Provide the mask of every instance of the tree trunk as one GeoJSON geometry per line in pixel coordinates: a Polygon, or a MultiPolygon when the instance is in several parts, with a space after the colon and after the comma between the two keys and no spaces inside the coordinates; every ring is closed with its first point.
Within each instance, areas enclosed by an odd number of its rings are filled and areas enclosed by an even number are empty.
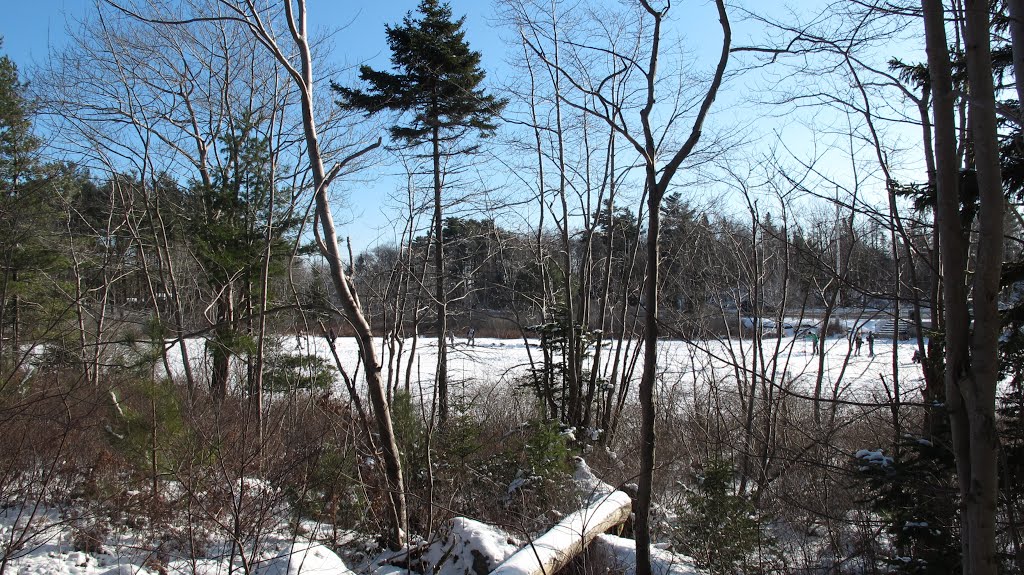
{"type": "MultiPolygon", "coordinates": [[[[597,380],[602,368],[602,353],[606,329],[607,310],[611,291],[612,260],[614,231],[614,209],[616,194],[615,164],[616,134],[614,130],[609,130],[609,138],[607,147],[609,164],[608,171],[609,176],[608,187],[609,191],[608,200],[608,223],[607,246],[605,257],[597,320],[598,331],[594,347],[594,351],[584,417],[584,424],[588,426],[595,425],[603,429],[602,435],[607,434],[609,428],[604,424],[599,423],[602,417],[607,418],[607,411],[603,414],[599,413],[592,417],[591,410],[599,410],[606,402],[599,399],[595,405],[595,392],[598,386],[597,380]]],[[[611,398],[611,389],[606,392],[611,398]]]]}
{"type": "MultiPolygon", "coordinates": [[[[1006,0],[1010,18],[1010,31],[1015,82],[1018,101],[1019,105],[1024,106],[1024,0],[1006,0]]],[[[1018,125],[1024,126],[1024,109],[1018,108],[1018,125]]]]}
{"type": "Polygon", "coordinates": [[[445,288],[445,268],[443,238],[442,188],[441,181],[439,127],[434,127],[431,134],[433,169],[434,205],[434,254],[435,276],[435,303],[437,327],[437,343],[438,351],[436,373],[436,383],[438,403],[438,421],[443,428],[446,424],[449,416],[449,398],[447,364],[447,347],[445,338],[447,334],[447,296],[445,288]]]}
{"type": "MultiPolygon", "coordinates": [[[[0,368],[3,372],[2,375],[6,376],[6,369],[8,364],[7,355],[7,347],[3,344],[7,340],[8,328],[7,330],[8,288],[10,284],[10,273],[4,273],[2,285],[0,285],[0,368]]],[[[14,366],[14,359],[17,355],[16,350],[12,349],[10,355],[10,365],[14,366]]]]}
{"type": "Polygon", "coordinates": [[[721,55],[712,81],[703,99],[686,140],[659,171],[656,165],[658,150],[650,120],[655,101],[655,82],[657,75],[662,20],[670,5],[659,11],[652,8],[647,0],[640,0],[641,5],[654,20],[651,38],[651,55],[645,75],[647,82],[647,102],[640,115],[643,132],[643,146],[637,149],[645,157],[646,179],[648,190],[648,238],[647,242],[648,270],[644,297],[646,306],[645,317],[644,367],[639,387],[639,398],[641,405],[641,462],[636,509],[636,531],[637,575],[651,575],[649,517],[655,459],[655,409],[653,396],[657,365],[657,321],[659,249],[658,244],[660,206],[662,198],[677,171],[692,152],[701,136],[704,122],[721,84],[728,61],[731,42],[731,29],[724,0],[715,0],[723,36],[721,55]]]}
{"type": "Polygon", "coordinates": [[[220,402],[226,398],[228,390],[228,383],[230,375],[230,361],[232,353],[231,339],[234,326],[233,293],[232,283],[221,287],[217,302],[216,320],[217,324],[214,330],[214,338],[212,342],[212,369],[210,386],[212,395],[215,401],[220,402]]]}
{"type": "Polygon", "coordinates": [[[17,270],[13,270],[10,275],[14,288],[14,293],[11,298],[11,327],[12,357],[15,358],[19,357],[21,342],[20,343],[21,320],[20,311],[21,307],[20,296],[17,290],[18,273],[17,270]]]}
{"type": "Polygon", "coordinates": [[[589,506],[568,515],[546,533],[528,543],[521,549],[506,559],[492,571],[492,575],[550,575],[561,572],[571,563],[574,558],[584,551],[593,539],[625,522],[629,518],[631,500],[628,495],[620,491],[615,491],[605,496],[599,498],[589,506]]]}
{"type": "Polygon", "coordinates": [[[970,118],[979,191],[978,238],[977,262],[973,280],[974,329],[971,336],[969,376],[957,380],[967,413],[969,432],[970,491],[964,492],[969,530],[964,533],[972,538],[970,553],[965,559],[965,566],[975,575],[997,572],[996,541],[996,515],[998,484],[998,436],[995,420],[996,387],[999,379],[998,351],[1001,322],[998,307],[1003,254],[1003,222],[1005,207],[1001,178],[990,43],[989,2],[981,0],[967,0],[965,4],[965,33],[970,118]]]}
{"type": "MultiPolygon", "coordinates": [[[[316,212],[321,226],[324,255],[328,262],[332,281],[346,316],[356,333],[375,421],[383,454],[387,485],[389,492],[391,529],[385,541],[393,549],[399,549],[405,542],[404,527],[407,521],[405,491],[400,456],[395,437],[390,411],[381,379],[381,369],[373,344],[371,328],[358,304],[354,290],[345,272],[327,192],[330,183],[322,159],[313,111],[313,80],[311,55],[306,35],[305,0],[298,0],[296,7],[298,14],[297,19],[290,1],[284,3],[290,29],[301,59],[301,72],[295,70],[284,53],[275,51],[278,61],[290,69],[299,88],[304,132],[315,189],[316,212]]],[[[355,157],[378,146],[379,142],[349,157],[355,157]]]]}
{"type": "Polygon", "coordinates": [[[651,188],[648,197],[648,225],[646,246],[647,258],[647,272],[644,287],[644,363],[638,391],[641,410],[640,438],[641,462],[638,483],[638,494],[635,506],[635,533],[638,574],[650,574],[650,550],[651,538],[649,520],[652,497],[656,447],[654,391],[657,371],[659,250],[658,240],[660,221],[660,209],[661,195],[655,182],[655,171],[653,166],[648,166],[648,184],[651,188]]]}
{"type": "MultiPolygon", "coordinates": [[[[948,410],[961,494],[969,491],[969,468],[964,458],[968,451],[967,443],[964,439],[967,423],[962,400],[958,390],[958,379],[968,369],[968,348],[967,341],[969,326],[965,285],[965,247],[962,242],[962,230],[960,224],[955,122],[950,60],[947,45],[944,17],[944,8],[941,0],[922,0],[926,38],[926,48],[933,101],[937,204],[936,209],[936,226],[939,230],[946,335],[945,380],[948,410]]],[[[964,521],[961,548],[964,575],[970,572],[967,561],[971,545],[967,523],[964,521]]]]}
{"type": "Polygon", "coordinates": [[[946,354],[946,399],[961,496],[962,552],[962,573],[976,575],[996,573],[995,520],[997,485],[997,437],[995,425],[995,388],[998,376],[998,337],[1000,333],[997,300],[1002,258],[1002,229],[1003,205],[997,149],[989,38],[988,2],[967,0],[965,32],[968,74],[970,119],[980,195],[978,258],[974,275],[973,299],[975,319],[972,337],[966,286],[966,249],[959,210],[959,184],[951,68],[945,32],[944,11],[941,0],[922,0],[933,101],[937,201],[936,223],[939,228],[945,314],[946,354]]]}

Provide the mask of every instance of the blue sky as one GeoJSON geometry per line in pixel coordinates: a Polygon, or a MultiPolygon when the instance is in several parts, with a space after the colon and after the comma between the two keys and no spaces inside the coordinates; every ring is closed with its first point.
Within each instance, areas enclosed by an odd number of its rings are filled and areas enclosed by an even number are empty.
{"type": "MultiPolygon", "coordinates": [[[[309,0],[309,24],[314,29],[342,29],[334,38],[333,64],[353,67],[364,62],[381,69],[388,66],[388,51],[384,37],[384,24],[398,23],[405,14],[416,7],[417,0],[379,0],[375,2],[351,2],[343,0],[309,0]]],[[[51,49],[58,50],[64,45],[66,27],[83,17],[93,5],[92,0],[0,0],[6,4],[0,30],[4,40],[3,52],[12,58],[30,79],[32,64],[44,62],[51,49]]],[[[339,221],[347,223],[341,233],[352,235],[357,250],[378,241],[388,242],[394,236],[389,232],[390,218],[381,199],[404,185],[401,177],[369,180],[352,188],[347,209],[338,210],[339,221]]],[[[500,85],[508,74],[506,44],[508,32],[494,21],[494,9],[491,0],[450,0],[455,16],[466,15],[467,38],[471,46],[483,54],[483,64],[493,85],[500,85]]],[[[715,61],[720,44],[720,32],[711,2],[704,0],[690,0],[676,3],[672,25],[682,31],[689,54],[702,66],[715,61]]],[[[727,120],[746,114],[759,114],[758,110],[744,109],[757,96],[749,93],[758,88],[757,76],[748,74],[732,82],[716,104],[715,111],[727,120]]],[[[759,10],[781,9],[784,3],[801,14],[812,15],[827,3],[821,0],[751,0],[748,5],[759,10]]],[[[733,11],[734,45],[749,43],[757,30],[733,11]]],[[[786,129],[798,135],[787,145],[797,148],[811,145],[807,127],[790,124],[786,129]]],[[[755,120],[760,129],[772,130],[791,121],[777,119],[755,120]]],[[[396,172],[395,167],[382,167],[385,172],[396,172]]],[[[346,83],[351,79],[339,78],[346,83]]]]}
{"type": "Polygon", "coordinates": [[[31,2],[23,2],[16,0],[6,0],[3,11],[4,17],[0,22],[0,34],[3,38],[3,50],[20,68],[26,69],[35,61],[40,61],[46,58],[50,46],[61,46],[65,35],[65,14],[80,14],[86,3],[81,0],[35,0],[31,2]]]}
{"type": "MultiPolygon", "coordinates": [[[[309,23],[314,29],[343,27],[337,55],[339,62],[360,63],[368,60],[381,65],[386,64],[387,48],[384,39],[384,24],[399,22],[408,11],[414,10],[418,2],[414,0],[388,0],[358,3],[341,0],[309,0],[309,23]]],[[[4,39],[3,51],[24,70],[30,69],[32,64],[45,60],[51,48],[58,49],[64,45],[67,25],[74,26],[74,21],[84,16],[93,5],[92,0],[4,0],[3,17],[0,21],[0,34],[4,39]]],[[[503,55],[503,46],[499,38],[490,30],[491,5],[489,1],[455,0],[450,2],[456,15],[465,15],[468,40],[473,47],[484,54],[485,66],[489,69],[500,68],[503,55]]]]}
{"type": "MultiPolygon", "coordinates": [[[[406,13],[416,8],[418,0],[389,0],[359,3],[340,0],[310,0],[308,21],[312,30],[342,29],[335,37],[334,64],[354,67],[365,62],[382,69],[389,66],[389,54],[385,39],[385,24],[399,23],[406,13]]],[[[51,51],[59,51],[65,44],[66,30],[87,14],[93,5],[93,0],[0,0],[5,3],[4,18],[0,20],[0,35],[4,38],[2,51],[18,65],[23,78],[30,79],[33,66],[44,62],[51,51]]],[[[339,220],[348,223],[342,233],[351,234],[356,244],[362,246],[389,240],[387,231],[390,221],[377,201],[397,185],[393,179],[385,178],[371,183],[372,190],[353,190],[347,209],[340,210],[339,220]]],[[[500,80],[505,55],[503,42],[491,27],[492,10],[490,1],[456,0],[450,2],[456,16],[466,16],[467,39],[472,47],[483,54],[483,65],[495,82],[500,80]]]]}

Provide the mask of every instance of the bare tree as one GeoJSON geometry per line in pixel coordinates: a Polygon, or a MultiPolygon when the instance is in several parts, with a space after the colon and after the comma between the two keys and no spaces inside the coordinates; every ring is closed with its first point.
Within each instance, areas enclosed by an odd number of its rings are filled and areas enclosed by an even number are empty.
{"type": "Polygon", "coordinates": [[[643,168],[647,210],[646,269],[643,298],[644,312],[644,364],[639,386],[639,397],[641,408],[641,460],[638,497],[636,503],[636,541],[638,574],[650,574],[650,533],[649,520],[655,463],[655,414],[654,391],[657,374],[659,319],[659,245],[661,202],[679,169],[694,150],[702,135],[704,122],[717,95],[726,70],[731,42],[731,29],[724,1],[715,2],[723,33],[722,51],[713,78],[698,106],[687,136],[682,143],[669,149],[663,138],[664,131],[674,128],[673,121],[681,118],[678,109],[669,115],[667,125],[658,128],[654,113],[657,105],[664,100],[659,94],[659,60],[662,56],[662,25],[672,6],[670,2],[656,8],[646,0],[639,0],[639,8],[645,31],[637,39],[645,44],[646,59],[596,46],[574,46],[574,51],[582,53],[592,50],[611,54],[615,68],[607,76],[590,82],[574,79],[561,62],[532,44],[533,54],[568,83],[580,98],[571,98],[565,94],[556,94],[560,101],[605,122],[628,142],[640,157],[643,168]],[[632,70],[639,72],[643,78],[637,121],[626,116],[627,109],[622,103],[611,98],[606,91],[616,78],[632,70]],[[663,165],[659,159],[669,158],[663,165]]]}
{"type": "Polygon", "coordinates": [[[312,177],[316,225],[314,229],[321,254],[327,259],[332,283],[339,298],[346,318],[356,333],[380,444],[387,482],[390,529],[387,538],[388,546],[397,547],[403,544],[405,535],[406,508],[400,456],[395,441],[389,406],[381,378],[381,366],[377,359],[371,328],[362,310],[356,291],[346,269],[329,202],[329,189],[332,181],[358,159],[379,146],[381,141],[359,147],[327,169],[318,129],[314,92],[313,60],[307,28],[305,1],[283,2],[279,8],[259,7],[254,3],[218,0],[209,4],[185,7],[191,11],[181,15],[165,6],[150,7],[144,11],[133,6],[111,3],[124,13],[143,22],[155,25],[190,27],[212,22],[220,22],[236,26],[266,50],[290,80],[298,95],[305,151],[312,177]],[[285,40],[289,45],[282,45],[279,40],[285,40]]]}

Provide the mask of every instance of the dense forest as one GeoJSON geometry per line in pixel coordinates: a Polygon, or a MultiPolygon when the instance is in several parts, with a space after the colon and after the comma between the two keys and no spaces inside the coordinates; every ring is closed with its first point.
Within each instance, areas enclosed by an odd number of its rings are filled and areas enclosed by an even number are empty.
{"type": "Polygon", "coordinates": [[[554,566],[561,572],[686,573],[1024,573],[1024,83],[1024,0],[838,1],[779,14],[757,3],[585,2],[495,0],[492,25],[512,53],[498,82],[466,38],[466,20],[444,1],[424,0],[385,28],[388,65],[334,70],[327,56],[346,29],[320,34],[303,0],[108,0],[89,7],[64,46],[28,72],[0,53],[0,573],[434,573],[547,572],[517,570],[510,554],[560,521],[628,493],[614,535],[601,535],[554,566]],[[360,246],[346,230],[353,208],[387,214],[386,240],[360,246]],[[688,44],[697,27],[714,32],[715,45],[688,44]]]}

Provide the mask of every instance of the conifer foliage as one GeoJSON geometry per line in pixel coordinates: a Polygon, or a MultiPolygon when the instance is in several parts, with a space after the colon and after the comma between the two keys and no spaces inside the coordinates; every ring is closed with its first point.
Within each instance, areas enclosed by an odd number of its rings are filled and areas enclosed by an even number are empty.
{"type": "Polygon", "coordinates": [[[695,486],[686,492],[685,506],[680,510],[675,539],[684,553],[696,559],[700,565],[714,575],[758,571],[755,565],[749,564],[748,559],[759,551],[765,552],[772,543],[763,531],[761,522],[752,503],[743,496],[735,493],[733,487],[734,469],[730,463],[718,460],[709,461],[698,476],[695,486]]]}
{"type": "Polygon", "coordinates": [[[387,41],[392,53],[393,72],[378,71],[364,65],[360,70],[360,79],[369,86],[366,90],[333,85],[340,98],[339,104],[343,109],[364,111],[370,115],[386,111],[398,113],[400,117],[390,129],[393,140],[411,148],[429,143],[433,180],[433,237],[436,320],[435,327],[439,353],[437,379],[439,421],[443,424],[447,421],[449,410],[446,346],[448,292],[445,288],[445,268],[443,236],[442,180],[442,159],[475,152],[475,144],[461,145],[465,139],[473,135],[490,136],[496,128],[495,119],[507,102],[486,93],[481,85],[485,77],[480,53],[470,49],[462,28],[465,18],[454,20],[450,6],[435,0],[423,0],[418,7],[418,19],[409,12],[400,26],[386,26],[387,41]]]}
{"type": "Polygon", "coordinates": [[[333,86],[341,98],[339,103],[343,108],[364,111],[371,115],[384,111],[397,112],[408,117],[389,128],[393,139],[412,146],[430,142],[436,129],[442,142],[453,142],[474,131],[487,136],[496,129],[495,116],[500,113],[506,102],[486,93],[481,86],[486,74],[481,67],[481,54],[469,48],[463,28],[465,17],[454,21],[450,6],[435,0],[423,0],[417,10],[419,19],[408,13],[400,26],[386,26],[387,41],[392,53],[393,72],[375,70],[365,65],[360,68],[360,79],[367,84],[367,89],[333,86]]]}
{"type": "Polygon", "coordinates": [[[20,80],[18,67],[4,54],[0,59],[0,342],[9,343],[9,349],[0,349],[0,366],[8,367],[23,343],[36,337],[48,322],[40,313],[49,310],[56,287],[48,277],[60,264],[59,253],[51,246],[50,237],[56,216],[47,189],[48,179],[38,160],[39,141],[32,133],[33,104],[25,95],[26,84],[20,80]]]}

